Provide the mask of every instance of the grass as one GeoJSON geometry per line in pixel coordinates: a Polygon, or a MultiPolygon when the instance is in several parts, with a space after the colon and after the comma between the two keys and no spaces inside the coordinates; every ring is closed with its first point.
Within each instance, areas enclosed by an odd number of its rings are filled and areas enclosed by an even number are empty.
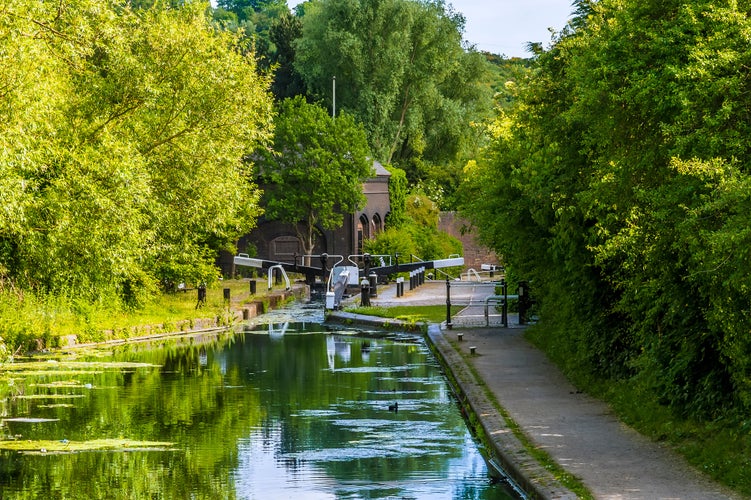
{"type": "MultiPolygon", "coordinates": [[[[404,306],[382,307],[375,306],[371,307],[353,307],[345,309],[348,312],[372,316],[402,320],[411,323],[425,322],[434,323],[439,323],[446,320],[446,305],[430,305],[428,306],[404,306]]],[[[451,306],[451,315],[453,316],[463,309],[465,306],[451,306]]]]}
{"type": "Polygon", "coordinates": [[[132,310],[121,309],[103,300],[95,304],[88,303],[68,297],[40,296],[15,290],[0,290],[0,362],[12,355],[47,347],[55,347],[68,344],[63,338],[74,334],[79,343],[103,341],[109,338],[126,338],[145,334],[187,330],[191,328],[200,320],[208,319],[218,324],[231,324],[234,318],[224,299],[224,288],[230,289],[231,306],[236,307],[254,300],[264,301],[268,291],[265,281],[257,280],[257,295],[251,295],[249,280],[224,280],[207,289],[206,302],[201,308],[197,307],[197,289],[172,293],[161,293],[142,309],[132,310]]]}

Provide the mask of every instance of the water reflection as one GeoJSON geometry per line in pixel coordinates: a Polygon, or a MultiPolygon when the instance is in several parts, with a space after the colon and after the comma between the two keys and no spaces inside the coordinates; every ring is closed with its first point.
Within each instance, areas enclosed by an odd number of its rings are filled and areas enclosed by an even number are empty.
{"type": "Polygon", "coordinates": [[[69,370],[14,378],[31,398],[22,398],[5,388],[2,434],[24,440],[64,440],[82,443],[93,439],[123,437],[134,440],[172,442],[170,449],[32,454],[0,451],[0,492],[3,498],[383,498],[510,498],[489,478],[485,464],[465,426],[437,364],[420,337],[404,334],[368,335],[346,330],[329,331],[317,323],[297,323],[276,318],[252,331],[186,343],[122,348],[112,360],[149,363],[155,366],[124,370],[103,363],[99,369],[76,373],[69,370]]]}

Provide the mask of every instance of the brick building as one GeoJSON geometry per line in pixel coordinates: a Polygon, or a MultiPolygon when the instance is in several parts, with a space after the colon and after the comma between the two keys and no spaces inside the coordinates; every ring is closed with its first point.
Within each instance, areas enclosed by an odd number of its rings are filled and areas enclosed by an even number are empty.
{"type": "MultiPolygon", "coordinates": [[[[314,254],[340,255],[345,257],[352,255],[362,254],[363,241],[374,237],[384,229],[384,221],[390,209],[388,186],[390,174],[379,162],[374,161],[375,176],[363,183],[363,191],[367,200],[366,207],[355,213],[345,214],[343,227],[335,230],[323,230],[319,232],[314,254]]],[[[267,220],[262,217],[257,226],[251,233],[240,238],[237,245],[238,253],[247,253],[258,258],[280,262],[293,263],[295,259],[303,254],[302,245],[293,226],[276,221],[267,220]]],[[[219,263],[222,273],[229,276],[234,275],[233,255],[223,254],[220,258],[219,263]]],[[[320,265],[314,261],[313,266],[320,265]]]]}

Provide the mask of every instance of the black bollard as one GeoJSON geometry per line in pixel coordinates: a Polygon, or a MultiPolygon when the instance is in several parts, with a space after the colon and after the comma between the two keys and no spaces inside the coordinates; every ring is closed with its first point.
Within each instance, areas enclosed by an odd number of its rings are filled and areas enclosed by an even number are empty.
{"type": "Polygon", "coordinates": [[[249,288],[250,294],[255,295],[257,292],[257,285],[255,280],[253,279],[251,279],[249,283],[249,288]]]}
{"type": "Polygon", "coordinates": [[[230,301],[230,289],[228,288],[224,288],[223,291],[223,295],[225,303],[230,301]]]}
{"type": "Polygon", "coordinates": [[[369,284],[370,290],[370,297],[377,297],[377,279],[378,279],[377,275],[373,272],[368,277],[369,284]]]}
{"type": "Polygon", "coordinates": [[[368,279],[364,278],[360,282],[361,288],[361,307],[370,307],[370,296],[369,283],[368,279]]]}
{"type": "Polygon", "coordinates": [[[203,283],[198,286],[197,291],[197,300],[196,309],[200,308],[206,304],[206,287],[203,283]]]}

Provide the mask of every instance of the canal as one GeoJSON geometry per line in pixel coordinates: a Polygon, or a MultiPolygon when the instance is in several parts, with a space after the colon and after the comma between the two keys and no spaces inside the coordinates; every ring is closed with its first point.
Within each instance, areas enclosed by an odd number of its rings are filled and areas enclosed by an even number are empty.
{"type": "Polygon", "coordinates": [[[0,450],[0,498],[271,498],[328,499],[391,498],[502,499],[515,498],[506,484],[491,476],[477,444],[469,432],[440,367],[420,335],[324,326],[321,307],[299,306],[267,315],[255,327],[241,332],[137,344],[33,364],[27,369],[3,374],[0,433],[6,446],[0,450]]]}

